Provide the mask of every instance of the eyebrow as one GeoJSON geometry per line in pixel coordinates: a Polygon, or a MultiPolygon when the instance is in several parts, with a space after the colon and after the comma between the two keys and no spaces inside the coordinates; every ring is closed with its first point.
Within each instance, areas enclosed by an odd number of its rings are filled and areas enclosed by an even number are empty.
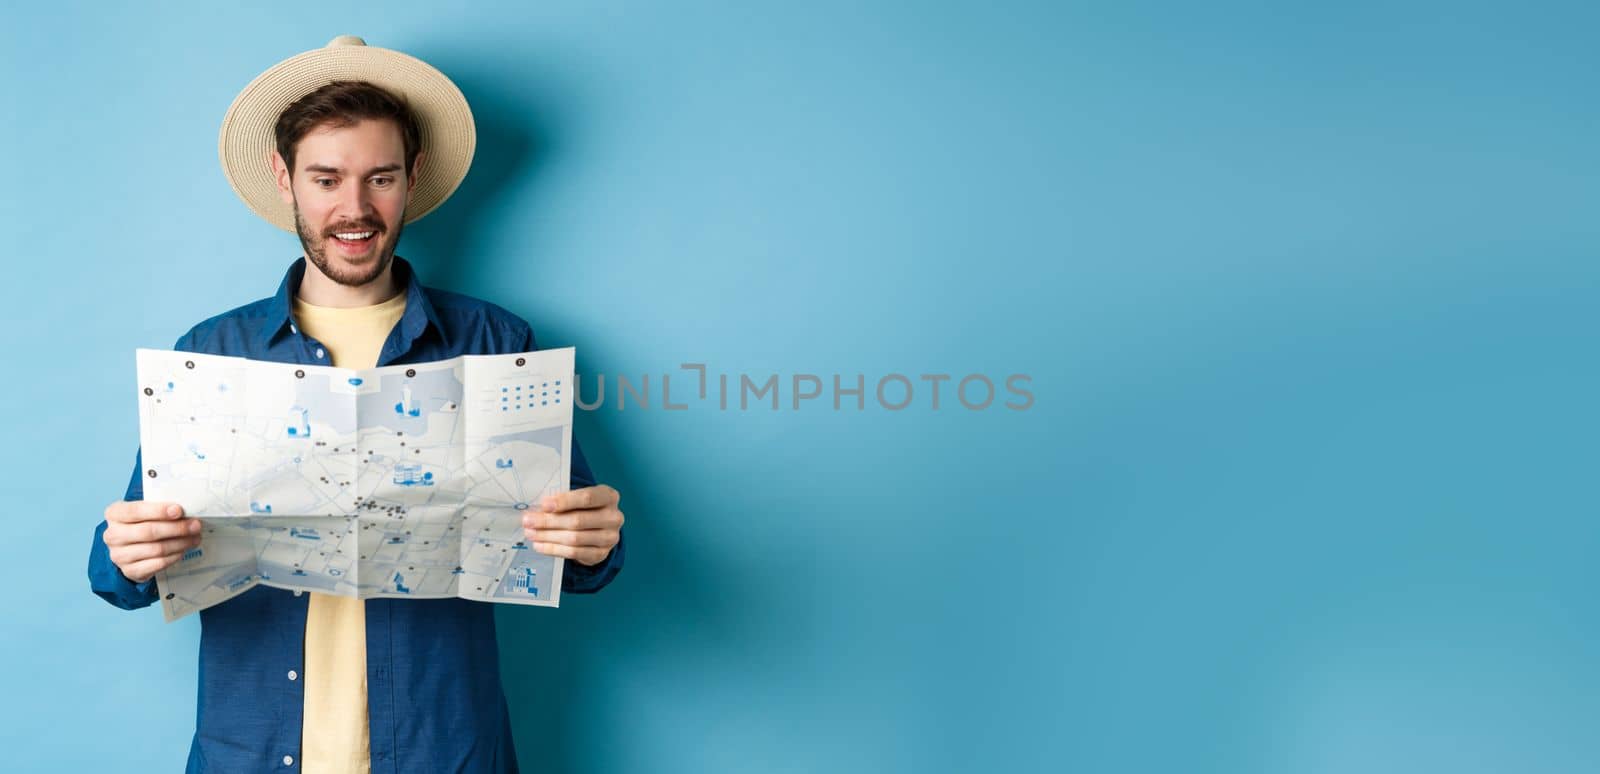
{"type": "MultiPolygon", "coordinates": [[[[344,170],[340,168],[318,164],[309,164],[304,169],[309,172],[314,172],[338,174],[342,174],[344,170]]],[[[396,163],[392,163],[372,168],[366,172],[367,175],[391,172],[395,172],[401,170],[402,166],[396,163]]]]}

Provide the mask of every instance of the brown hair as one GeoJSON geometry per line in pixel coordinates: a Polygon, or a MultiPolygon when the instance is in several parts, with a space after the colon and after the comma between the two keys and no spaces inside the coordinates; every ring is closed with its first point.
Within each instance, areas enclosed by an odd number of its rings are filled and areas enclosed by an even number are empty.
{"type": "Polygon", "coordinates": [[[341,128],[351,126],[364,119],[392,121],[400,128],[404,147],[406,177],[411,178],[414,161],[420,148],[420,126],[414,113],[404,99],[368,81],[334,81],[310,93],[291,104],[280,115],[274,127],[277,148],[292,176],[296,147],[306,134],[324,126],[341,128]]]}

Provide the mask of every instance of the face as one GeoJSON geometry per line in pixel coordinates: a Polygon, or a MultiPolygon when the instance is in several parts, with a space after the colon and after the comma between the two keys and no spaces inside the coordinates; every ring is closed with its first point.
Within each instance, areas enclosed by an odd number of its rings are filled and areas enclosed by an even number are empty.
{"type": "MultiPolygon", "coordinates": [[[[274,152],[272,161],[282,199],[294,208],[296,228],[307,259],[328,278],[344,286],[362,286],[379,278],[389,266],[402,231],[405,210],[414,187],[404,168],[404,146],[399,128],[391,121],[363,120],[349,127],[322,127],[307,134],[296,147],[295,168],[291,176],[281,156],[274,152]]],[[[412,176],[421,168],[422,158],[419,153],[412,176]]]]}

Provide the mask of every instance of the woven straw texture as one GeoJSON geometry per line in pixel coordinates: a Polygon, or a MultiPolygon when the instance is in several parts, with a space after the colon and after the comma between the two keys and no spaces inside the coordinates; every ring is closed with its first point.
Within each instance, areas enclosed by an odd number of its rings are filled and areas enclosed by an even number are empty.
{"type": "Polygon", "coordinates": [[[280,62],[253,80],[235,99],[224,118],[219,137],[219,159],[228,182],[244,202],[261,217],[287,231],[294,232],[293,209],[280,199],[269,162],[274,146],[273,127],[279,115],[288,105],[311,91],[336,80],[367,80],[391,91],[409,102],[421,125],[421,148],[427,155],[405,218],[407,223],[420,219],[448,199],[465,177],[475,150],[475,125],[464,95],[445,75],[425,62],[400,52],[363,45],[357,37],[341,36],[324,48],[309,51],[280,62]]]}

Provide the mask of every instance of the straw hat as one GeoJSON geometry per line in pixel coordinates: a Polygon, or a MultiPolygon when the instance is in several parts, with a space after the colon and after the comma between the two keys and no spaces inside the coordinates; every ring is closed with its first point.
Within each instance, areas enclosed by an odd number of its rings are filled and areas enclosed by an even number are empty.
{"type": "Polygon", "coordinates": [[[364,80],[375,84],[406,100],[419,120],[421,145],[427,156],[406,214],[406,222],[415,221],[436,208],[452,195],[468,171],[475,149],[475,124],[464,95],[445,75],[425,62],[397,51],[367,46],[359,36],[338,36],[325,47],[308,51],[280,62],[254,79],[235,99],[224,117],[219,138],[219,156],[223,171],[233,189],[254,212],[285,231],[295,232],[292,206],[281,201],[269,160],[276,147],[274,128],[280,113],[295,101],[335,80],[364,80]]]}

